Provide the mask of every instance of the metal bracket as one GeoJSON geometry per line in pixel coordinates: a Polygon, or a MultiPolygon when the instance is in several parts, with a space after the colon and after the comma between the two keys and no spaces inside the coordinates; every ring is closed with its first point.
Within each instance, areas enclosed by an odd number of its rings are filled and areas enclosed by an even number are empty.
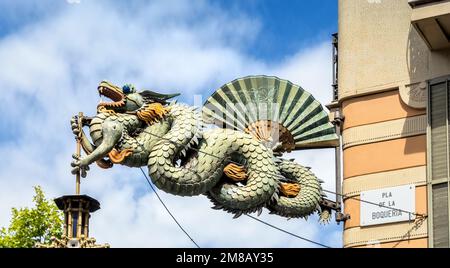
{"type": "Polygon", "coordinates": [[[336,212],[335,217],[336,222],[339,224],[340,222],[344,222],[350,219],[352,217],[349,214],[343,213],[339,211],[340,212],[336,212]]]}
{"type": "Polygon", "coordinates": [[[323,198],[320,202],[320,206],[323,208],[331,210],[340,211],[340,206],[335,202],[328,199],[323,198]]]}
{"type": "Polygon", "coordinates": [[[338,224],[341,222],[345,222],[346,220],[350,219],[350,215],[341,212],[341,208],[340,205],[335,202],[328,199],[323,199],[320,201],[320,205],[322,209],[335,210],[335,219],[338,224]]]}
{"type": "MultiPolygon", "coordinates": [[[[331,124],[341,126],[345,119],[345,118],[344,114],[343,116],[339,109],[336,109],[334,112],[334,116],[333,114],[334,120],[330,122],[333,123],[331,124]]],[[[341,133],[337,134],[340,135],[340,134],[341,133]]]]}

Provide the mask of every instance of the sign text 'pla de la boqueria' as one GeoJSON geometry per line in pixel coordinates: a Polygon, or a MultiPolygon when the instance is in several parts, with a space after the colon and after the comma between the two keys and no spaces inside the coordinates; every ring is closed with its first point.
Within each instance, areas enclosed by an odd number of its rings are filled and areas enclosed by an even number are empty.
{"type": "Polygon", "coordinates": [[[361,192],[360,212],[361,218],[361,226],[365,226],[397,222],[414,220],[414,215],[407,212],[415,212],[415,185],[403,185],[401,186],[385,188],[361,192]],[[380,205],[378,207],[374,204],[380,205]]]}

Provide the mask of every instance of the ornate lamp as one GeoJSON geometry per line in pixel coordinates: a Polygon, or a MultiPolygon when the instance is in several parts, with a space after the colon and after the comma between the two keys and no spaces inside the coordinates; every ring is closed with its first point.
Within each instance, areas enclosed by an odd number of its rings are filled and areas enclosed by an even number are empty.
{"type": "Polygon", "coordinates": [[[64,232],[61,240],[54,238],[53,241],[61,247],[74,248],[94,248],[101,247],[99,248],[109,247],[109,244],[101,245],[95,244],[96,240],[89,237],[89,225],[90,213],[94,212],[100,208],[100,203],[95,199],[86,195],[65,195],[54,200],[59,209],[64,212],[64,232]]]}

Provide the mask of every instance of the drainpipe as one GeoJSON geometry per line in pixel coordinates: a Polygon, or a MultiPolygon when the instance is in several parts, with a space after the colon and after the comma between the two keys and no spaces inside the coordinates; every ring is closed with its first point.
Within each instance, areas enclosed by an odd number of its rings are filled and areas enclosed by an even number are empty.
{"type": "Polygon", "coordinates": [[[342,221],[347,221],[350,217],[350,215],[341,212],[342,204],[342,170],[341,159],[342,153],[341,155],[342,150],[341,133],[341,128],[344,118],[341,113],[339,108],[334,111],[334,118],[333,123],[335,127],[336,133],[339,139],[339,143],[337,147],[335,147],[335,179],[336,177],[335,184],[336,182],[335,189],[336,189],[335,200],[337,209],[336,210],[336,221],[338,224],[342,221]]]}

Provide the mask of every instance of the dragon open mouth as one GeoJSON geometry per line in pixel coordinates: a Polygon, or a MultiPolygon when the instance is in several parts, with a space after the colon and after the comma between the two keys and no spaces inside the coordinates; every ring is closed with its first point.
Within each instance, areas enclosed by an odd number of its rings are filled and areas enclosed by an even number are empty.
{"type": "Polygon", "coordinates": [[[98,91],[100,95],[100,96],[104,96],[112,100],[112,102],[100,102],[97,107],[113,108],[117,108],[122,107],[125,105],[125,96],[120,88],[105,81],[102,81],[98,87],[98,91]]]}

